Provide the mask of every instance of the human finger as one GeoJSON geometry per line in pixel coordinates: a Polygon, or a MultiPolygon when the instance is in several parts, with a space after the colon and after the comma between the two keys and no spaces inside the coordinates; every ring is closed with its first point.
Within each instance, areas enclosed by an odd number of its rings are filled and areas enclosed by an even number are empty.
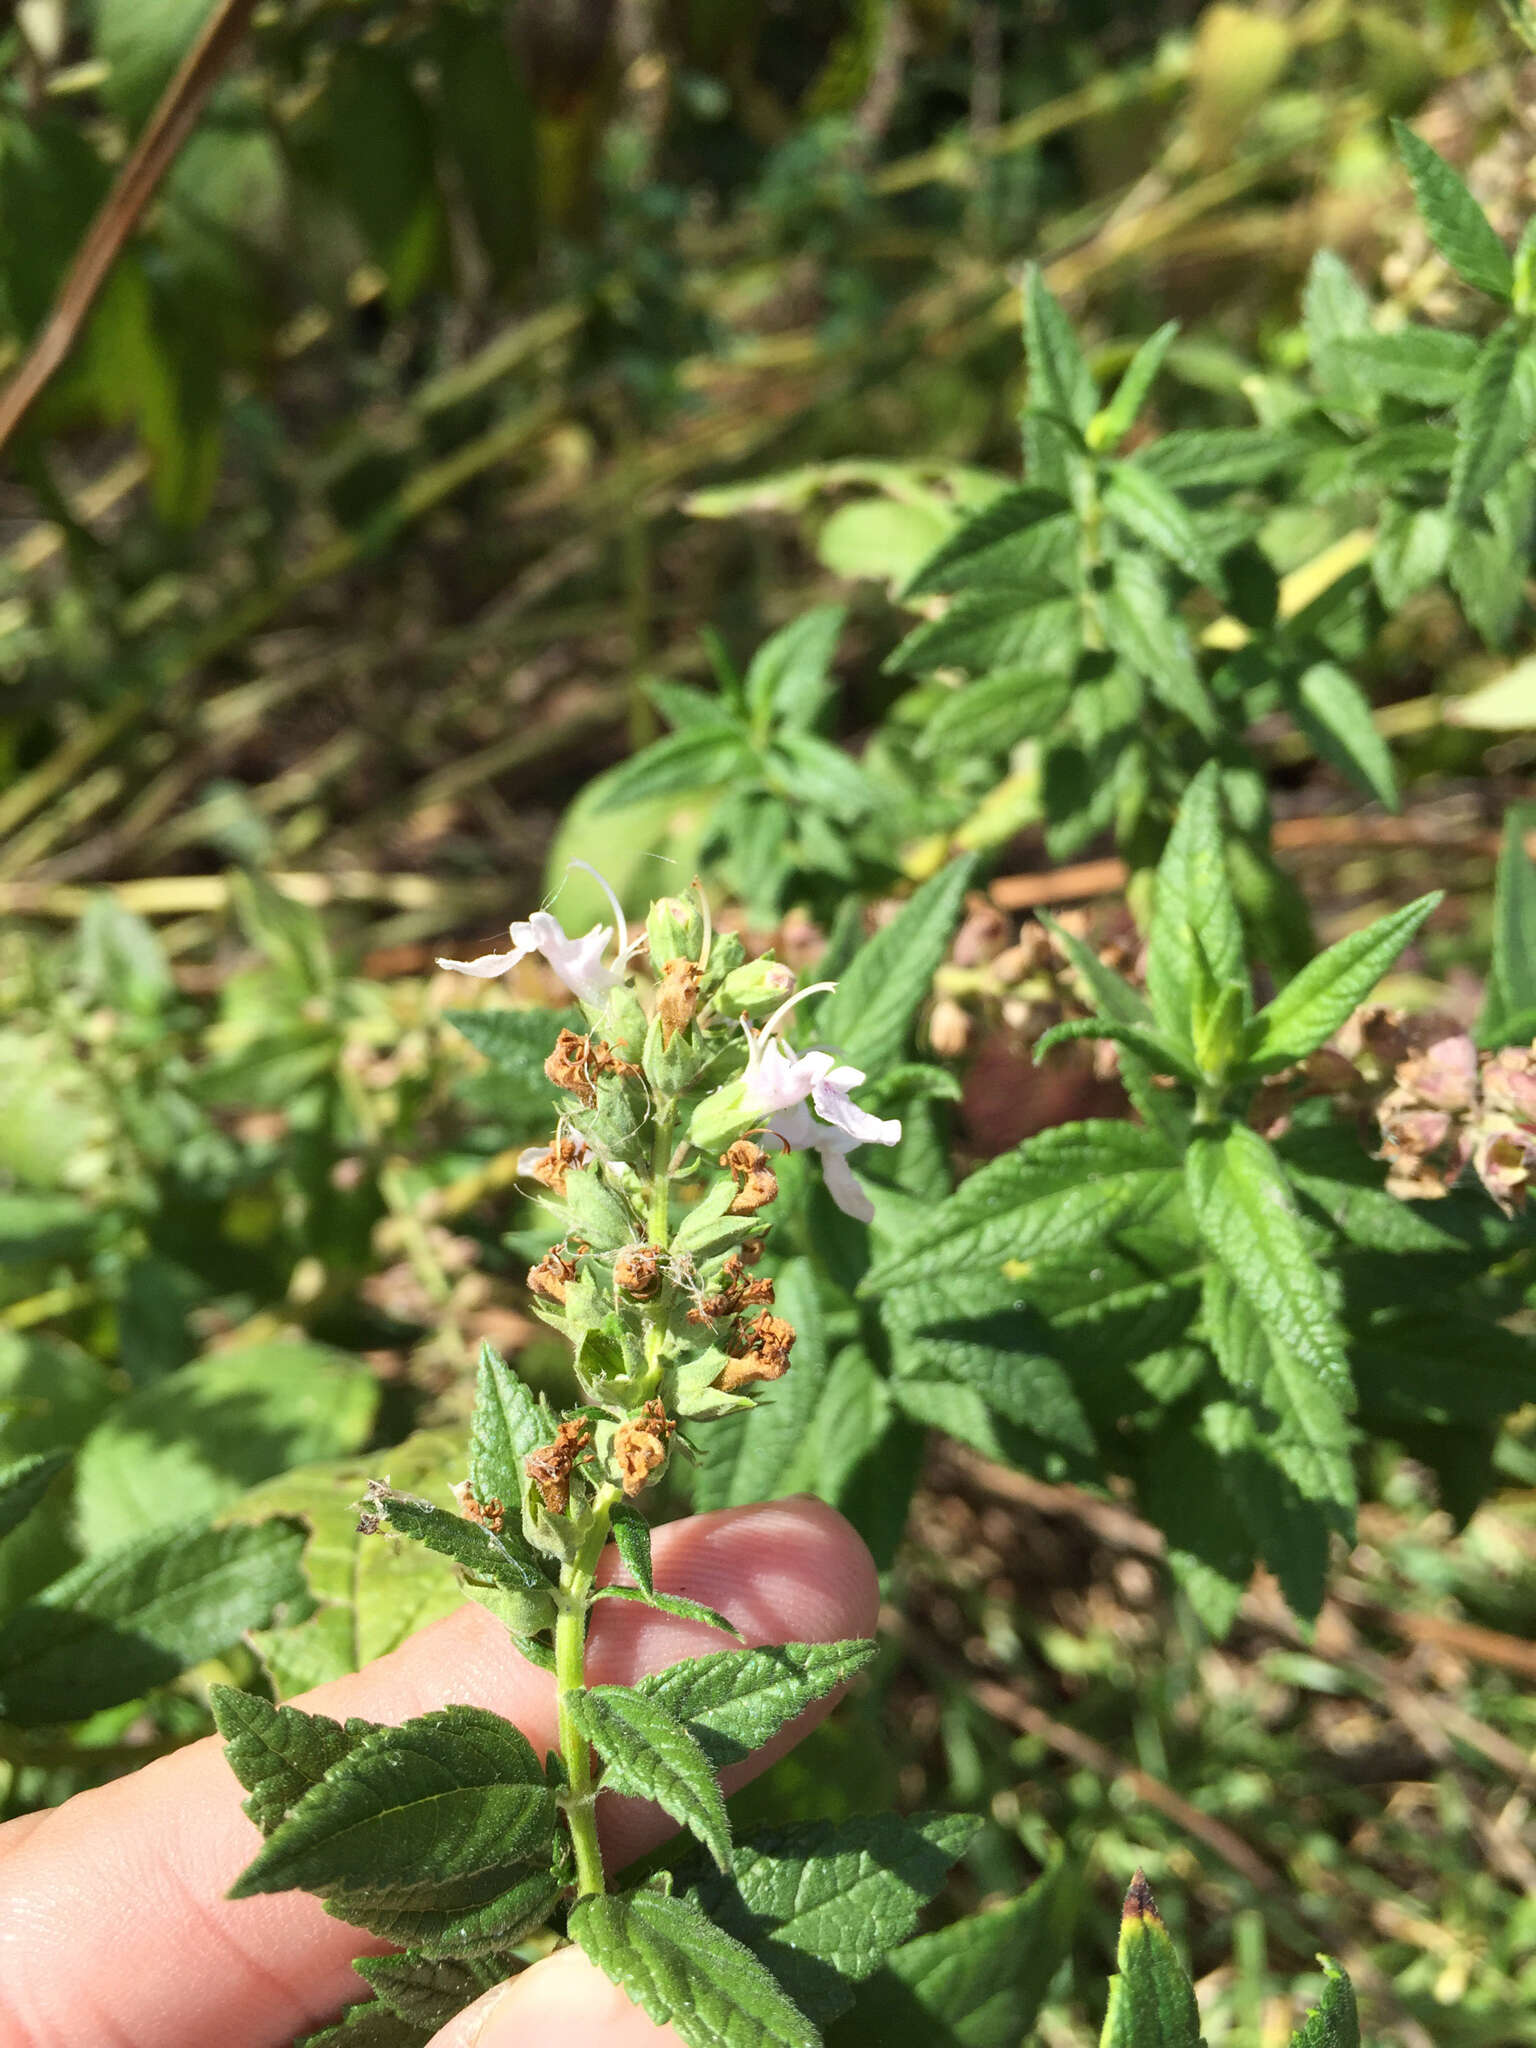
{"type": "MultiPolygon", "coordinates": [[[[85,2038],[118,2048],[182,2048],[222,2036],[259,2048],[318,2024],[358,1989],[351,1957],[387,1946],[330,1917],[308,1894],[285,1893],[232,1903],[224,1894],[260,1844],[217,1740],[210,1738],[70,1802],[33,1825],[12,1850],[0,1828],[0,1981],[7,1987],[0,2048],[59,2048],[85,2038]]],[[[656,1583],[726,1613],[749,1643],[836,1639],[872,1629],[878,1597],[868,1552],[842,1518],[818,1502],[801,1500],[690,1518],[654,1532],[656,1583]]],[[[397,1722],[451,1701],[486,1706],[516,1721],[539,1751],[556,1742],[553,1680],[519,1656],[489,1614],[469,1605],[367,1668],[294,1702],[312,1711],[397,1722]]],[[[731,1643],[718,1632],[629,1602],[601,1601],[595,1610],[586,1668],[593,1682],[630,1682],[644,1672],[731,1643]]],[[[673,1824],[640,1802],[604,1800],[604,1848],[616,1866],[662,1838],[673,1824]]],[[[828,1709],[829,1699],[723,1778],[728,1790],[763,1769],[828,1709]]]]}
{"type": "Polygon", "coordinates": [[[669,2026],[659,2026],[576,1948],[557,1952],[505,1984],[497,1987],[460,2013],[433,2037],[427,2048],[527,2048],[527,2043],[570,2042],[584,2048],[685,2048],[680,2036],[669,2026]]]}

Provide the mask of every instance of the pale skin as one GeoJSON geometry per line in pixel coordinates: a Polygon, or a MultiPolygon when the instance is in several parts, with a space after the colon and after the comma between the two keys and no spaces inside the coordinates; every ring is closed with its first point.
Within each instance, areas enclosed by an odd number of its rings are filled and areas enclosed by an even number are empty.
{"type": "MultiPolygon", "coordinates": [[[[206,1740],[49,1812],[25,1816],[0,1830],[0,2048],[208,2048],[285,2048],[364,1990],[351,1958],[387,1946],[327,1916],[317,1901],[296,1892],[231,1902],[223,1894],[261,1842],[216,1740],[206,1740]]],[[[817,1501],[802,1499],[696,1517],[655,1532],[656,1584],[716,1608],[733,1620],[747,1644],[869,1636],[879,1599],[869,1553],[841,1517],[817,1501]]],[[[541,1755],[557,1739],[551,1677],[519,1658],[495,1621],[471,1606],[421,1632],[389,1656],[294,1703],[326,1714],[396,1722],[453,1701],[485,1706],[517,1722],[541,1755]]],[[[561,1951],[486,1996],[439,2032],[431,2048],[503,2048],[549,2038],[596,2048],[683,2048],[672,2029],[657,2027],[575,1951],[561,1951]]],[[[643,1673],[731,1643],[717,1631],[622,1602],[598,1604],[587,1653],[588,1681],[630,1683],[643,1673]]],[[[600,1801],[604,1861],[612,1872],[674,1831],[661,1811],[636,1800],[600,1801]]],[[[762,1750],[722,1777],[727,1792],[761,1772],[828,1712],[836,1696],[810,1709],[762,1750]]]]}

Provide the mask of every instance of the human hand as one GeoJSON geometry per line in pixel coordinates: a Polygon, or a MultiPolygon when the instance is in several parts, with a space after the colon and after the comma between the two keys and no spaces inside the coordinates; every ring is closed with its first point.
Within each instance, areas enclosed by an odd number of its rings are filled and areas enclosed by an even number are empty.
{"type": "MultiPolygon", "coordinates": [[[[216,1738],[208,1738],[109,1785],[0,1829],[0,2048],[208,2048],[276,2048],[322,2025],[363,1990],[350,1960],[389,1946],[328,1916],[317,1899],[297,1891],[232,1902],[224,1895],[260,1843],[216,1738]]],[[[750,1645],[871,1635],[878,1602],[873,1566],[859,1538],[835,1511],[805,1498],[699,1516],[655,1531],[656,1583],[727,1614],[750,1645]]],[[[453,1701],[485,1706],[515,1721],[541,1753],[556,1743],[553,1679],[518,1656],[493,1618],[473,1604],[421,1632],[388,1656],[295,1702],[316,1712],[397,1722],[453,1701]]],[[[564,1950],[488,1994],[440,2031],[430,2048],[510,2048],[527,2040],[564,2039],[583,2048],[683,2048],[671,2028],[658,2028],[576,1950],[564,1950]]],[[[718,1631],[624,1602],[604,1601],[594,1615],[586,1667],[591,1681],[626,1684],[686,1657],[732,1645],[718,1631]]],[[[674,1823],[647,1802],[607,1797],[600,1805],[605,1860],[617,1868],[674,1832],[674,1823]]],[[[814,1705],[749,1760],[722,1773],[726,1792],[758,1775],[835,1705],[836,1693],[814,1705]]]]}

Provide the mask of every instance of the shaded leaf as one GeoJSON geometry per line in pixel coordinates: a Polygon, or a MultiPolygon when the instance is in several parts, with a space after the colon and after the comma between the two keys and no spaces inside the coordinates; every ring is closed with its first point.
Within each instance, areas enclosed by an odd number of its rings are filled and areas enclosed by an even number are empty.
{"type": "Polygon", "coordinates": [[[256,1695],[225,1685],[214,1685],[209,1695],[215,1723],[224,1740],[226,1761],[249,1795],[243,1809],[264,1835],[270,1835],[310,1789],[381,1724],[355,1719],[345,1726],[331,1718],[285,1706],[275,1706],[256,1695]]]}
{"type": "Polygon", "coordinates": [[[767,1970],[748,1949],[710,1922],[688,1899],[638,1891],[580,1899],[571,1911],[569,1932],[590,1958],[660,2025],[671,2024],[690,2048],[820,2048],[821,2034],[787,1998],[767,1970]]]}
{"type": "Polygon", "coordinates": [[[0,1623],[0,1717],[22,1726],[73,1721],[162,1684],[268,1621],[277,1607],[303,1601],[306,1592],[298,1566],[303,1533],[289,1522],[270,1521],[258,1526],[214,1529],[196,1524],[141,1541],[79,1565],[0,1623]]]}
{"type": "Polygon", "coordinates": [[[570,1694],[567,1704],[573,1722],[592,1744],[605,1766],[598,1790],[652,1799],[707,1847],[722,1869],[731,1861],[730,1830],[722,1794],[701,1744],[654,1695],[618,1686],[596,1686],[570,1694]]]}
{"type": "Polygon", "coordinates": [[[896,1063],[905,1051],[918,1011],[928,994],[933,974],[945,956],[976,864],[969,856],[952,862],[917,889],[899,911],[857,951],[818,1013],[817,1030],[847,1062],[875,1074],[896,1063]]]}
{"type": "Polygon", "coordinates": [[[904,1818],[888,1814],[802,1824],[763,1832],[738,1845],[730,1872],[679,1873],[679,1885],[713,1923],[758,1955],[801,2009],[820,2022],[848,2009],[852,1986],[873,1973],[885,1956],[914,1930],[920,1907],[939,1890],[951,1865],[966,1849],[981,1824],[973,1815],[933,1813],[904,1818]]]}
{"type": "Polygon", "coordinates": [[[830,1643],[792,1643],[685,1659],[660,1672],[642,1676],[635,1689],[658,1704],[677,1722],[686,1726],[716,1771],[744,1759],[808,1706],[851,1679],[875,1654],[876,1646],[870,1641],[853,1640],[830,1643]]]}

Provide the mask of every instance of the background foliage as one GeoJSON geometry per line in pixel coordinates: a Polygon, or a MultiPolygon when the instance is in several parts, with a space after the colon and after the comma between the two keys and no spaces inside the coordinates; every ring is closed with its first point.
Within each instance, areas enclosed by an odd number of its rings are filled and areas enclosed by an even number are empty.
{"type": "MultiPolygon", "coordinates": [[[[1122,894],[1143,908],[1176,799],[1216,752],[1237,853],[1232,881],[1276,971],[1434,885],[1449,892],[1388,994],[1514,1026],[1530,897],[1511,881],[1495,917],[1492,867],[1504,811],[1525,793],[1536,715],[1522,229],[1532,210],[1527,56],[1497,11],[1439,0],[1399,6],[473,5],[472,0],[260,8],[239,58],[115,268],[82,342],[13,443],[0,490],[0,1512],[39,1502],[0,1546],[0,1779],[7,1812],[63,1797],[209,1727],[209,1683],[269,1681],[279,1698],[378,1654],[459,1596],[446,1564],[407,1546],[359,1546],[351,1508],[381,1446],[394,1483],[447,1504],[478,1338],[559,1371],[519,1290],[541,1246],[513,1188],[517,1151],[546,1130],[548,1019],[498,1007],[445,1022],[429,966],[538,900],[573,851],[596,860],[633,902],[698,866],[789,959],[845,964],[917,882],[898,1001],[872,941],[822,1023],[872,1071],[910,1051],[966,1055],[898,1079],[907,1197],[967,1163],[1123,1103],[1090,1053],[1027,1064],[1043,1030],[1085,1010],[1065,962],[1009,959],[1039,927],[950,944],[966,893],[1000,874],[993,903],[1099,905],[1069,936],[1132,964],[1122,894]],[[1093,433],[1096,485],[1032,558],[938,551],[1052,461],[1050,417],[1093,433]],[[1499,232],[1431,240],[1390,129],[1394,117],[1459,167],[1499,232]],[[1098,534],[1127,537],[1107,645],[1142,694],[1108,686],[1057,608],[1099,590],[1098,534]],[[1018,615],[1038,605],[1040,692],[987,687],[1034,657],[1018,615]]],[[[1167,1503],[1190,1490],[1172,1464],[1147,1470],[1118,1411],[1078,1410],[1045,1455],[945,1367],[894,1372],[810,1191],[785,1176],[807,1245],[831,1248],[786,1276],[808,1366],[785,1384],[778,1434],[724,1448],[699,1479],[706,1503],[808,1486],[837,1498],[889,1566],[889,1627],[879,1663],[829,1726],[733,1806],[812,1819],[893,1803],[990,1816],[938,1911],[1022,1897],[1043,1867],[1064,1929],[1038,2024],[1046,2043],[1089,2040],[1103,2006],[1114,1907],[1139,1862],[1192,1959],[1209,2040],[1286,2039],[1286,1992],[1324,1946],[1348,1966],[1381,2041],[1503,2044],[1533,2038],[1530,1847],[1524,1835],[1532,1731],[1529,1406],[1488,1408],[1459,1466],[1389,1426],[1354,1453],[1364,1506],[1316,1624],[1247,1557],[1212,1572],[1167,1503]],[[1081,1488],[1135,1467],[1135,1501],[1081,1488]]],[[[186,0],[29,0],[0,41],[0,343],[14,364],[135,133],[205,12],[186,0]]],[[[1476,1190],[1443,1204],[1496,1255],[1497,1214],[1476,1190]]]]}

